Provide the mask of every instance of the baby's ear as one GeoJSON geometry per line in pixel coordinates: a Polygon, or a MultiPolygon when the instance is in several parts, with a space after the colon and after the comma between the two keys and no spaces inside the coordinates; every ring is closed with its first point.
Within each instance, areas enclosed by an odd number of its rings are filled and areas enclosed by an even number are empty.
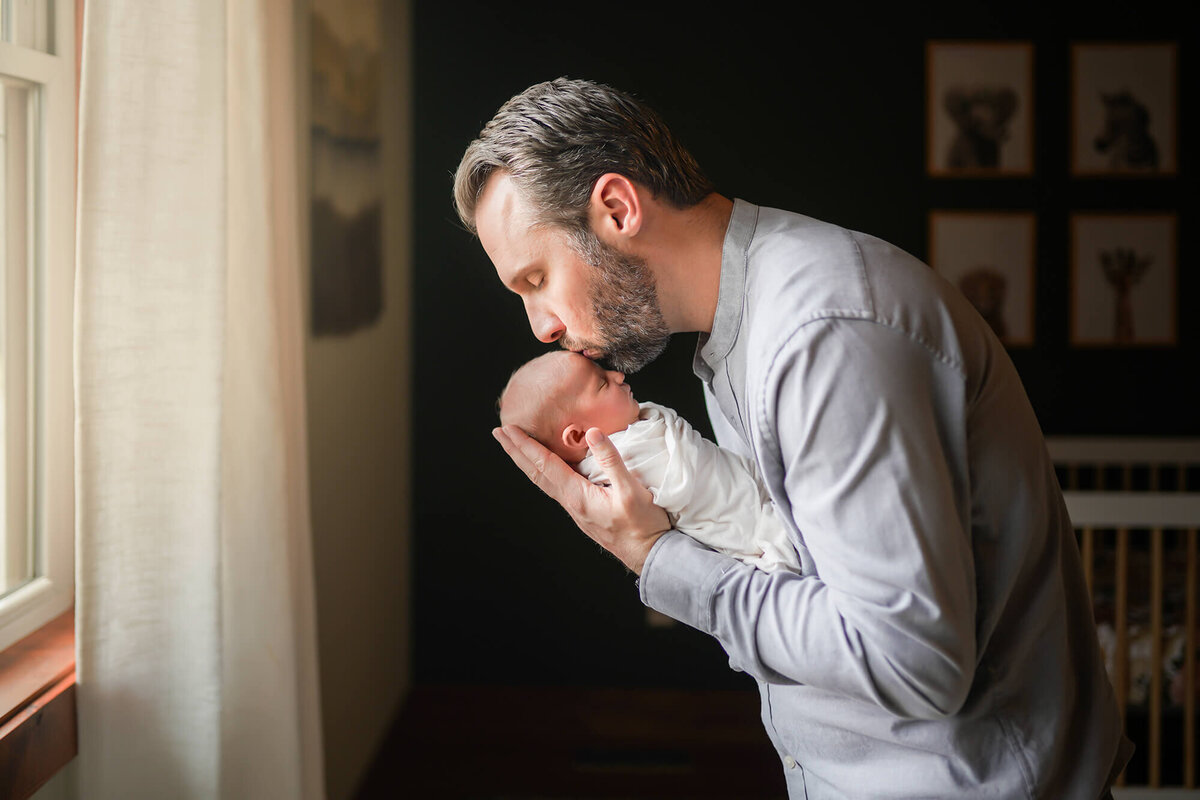
{"type": "Polygon", "coordinates": [[[561,433],[563,444],[568,448],[574,449],[582,446],[586,446],[586,430],[574,424],[569,424],[561,433]]]}

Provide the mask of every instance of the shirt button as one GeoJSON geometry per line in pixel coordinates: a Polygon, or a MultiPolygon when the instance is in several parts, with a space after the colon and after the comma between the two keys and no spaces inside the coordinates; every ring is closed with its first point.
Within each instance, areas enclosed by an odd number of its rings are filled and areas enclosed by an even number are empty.
{"type": "Polygon", "coordinates": [[[797,761],[791,756],[789,755],[784,758],[784,764],[787,769],[794,769],[797,765],[797,761]]]}

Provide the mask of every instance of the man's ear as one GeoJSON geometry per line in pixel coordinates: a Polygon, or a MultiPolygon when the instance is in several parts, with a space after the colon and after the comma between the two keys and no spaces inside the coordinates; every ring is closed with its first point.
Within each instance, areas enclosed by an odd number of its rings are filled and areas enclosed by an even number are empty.
{"type": "Polygon", "coordinates": [[[586,429],[574,424],[566,426],[561,435],[563,443],[567,448],[574,449],[582,446],[586,447],[586,429]]]}
{"type": "Polygon", "coordinates": [[[617,173],[606,173],[599,178],[594,185],[590,201],[589,216],[593,229],[602,240],[613,244],[613,237],[629,238],[637,234],[643,224],[643,211],[639,187],[626,177],[617,173]]]}

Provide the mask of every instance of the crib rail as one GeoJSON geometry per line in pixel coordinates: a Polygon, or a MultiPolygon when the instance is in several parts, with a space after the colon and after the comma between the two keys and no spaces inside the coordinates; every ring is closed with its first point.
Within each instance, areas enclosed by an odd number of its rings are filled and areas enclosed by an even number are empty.
{"type": "Polygon", "coordinates": [[[1080,546],[1084,568],[1112,679],[1128,734],[1138,746],[1138,752],[1118,781],[1119,786],[1196,788],[1197,784],[1197,652],[1198,642],[1197,586],[1200,581],[1196,531],[1200,526],[1200,439],[1080,439],[1050,438],[1048,442],[1080,546]]]}

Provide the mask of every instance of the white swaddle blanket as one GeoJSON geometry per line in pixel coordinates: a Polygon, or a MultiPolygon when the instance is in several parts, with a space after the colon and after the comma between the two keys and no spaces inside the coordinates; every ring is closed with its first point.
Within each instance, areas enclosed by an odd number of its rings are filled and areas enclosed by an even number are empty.
{"type": "MultiPolygon", "coordinates": [[[[672,410],[651,402],[642,402],[639,419],[627,429],[609,436],[633,476],[650,490],[657,504],[666,510],[674,527],[713,549],[767,571],[787,569],[800,573],[799,558],[758,475],[754,462],[705,439],[691,425],[672,410]]],[[[593,483],[603,483],[606,479],[596,459],[590,454],[579,463],[578,470],[593,483]]]]}

